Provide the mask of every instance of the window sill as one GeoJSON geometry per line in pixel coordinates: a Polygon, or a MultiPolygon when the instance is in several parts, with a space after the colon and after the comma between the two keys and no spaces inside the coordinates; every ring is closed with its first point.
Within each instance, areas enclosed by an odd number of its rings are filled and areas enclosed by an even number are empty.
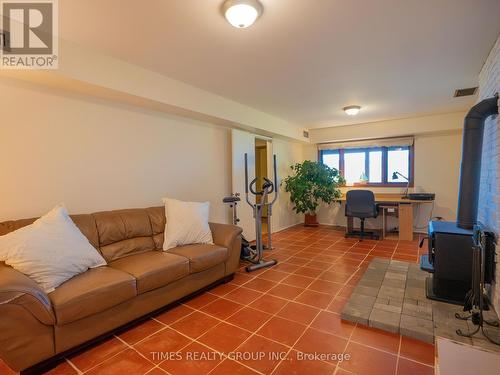
{"type": "MultiPolygon", "coordinates": [[[[407,184],[405,183],[355,183],[352,185],[344,185],[340,187],[344,187],[346,188],[357,187],[379,187],[388,188],[386,187],[393,188],[406,188],[407,184]]],[[[414,187],[414,183],[410,183],[408,186],[410,188],[414,187]]]]}

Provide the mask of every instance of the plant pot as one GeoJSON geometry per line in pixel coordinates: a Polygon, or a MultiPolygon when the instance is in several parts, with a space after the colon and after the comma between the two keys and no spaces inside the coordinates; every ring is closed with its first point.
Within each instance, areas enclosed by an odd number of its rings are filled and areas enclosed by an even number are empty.
{"type": "Polygon", "coordinates": [[[313,214],[305,214],[305,220],[304,225],[310,227],[316,227],[319,225],[317,221],[317,217],[315,213],[313,214]]]}

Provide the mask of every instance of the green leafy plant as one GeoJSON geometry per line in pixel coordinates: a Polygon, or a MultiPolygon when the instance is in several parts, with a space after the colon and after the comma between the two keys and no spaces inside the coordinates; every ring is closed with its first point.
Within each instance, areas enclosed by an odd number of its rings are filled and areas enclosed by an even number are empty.
{"type": "Polygon", "coordinates": [[[337,169],[333,169],[323,164],[323,163],[306,160],[306,161],[291,166],[293,174],[284,179],[285,191],[290,193],[290,200],[294,205],[293,209],[298,213],[302,213],[314,215],[321,201],[328,204],[341,197],[341,191],[337,188],[346,182],[337,169]]]}

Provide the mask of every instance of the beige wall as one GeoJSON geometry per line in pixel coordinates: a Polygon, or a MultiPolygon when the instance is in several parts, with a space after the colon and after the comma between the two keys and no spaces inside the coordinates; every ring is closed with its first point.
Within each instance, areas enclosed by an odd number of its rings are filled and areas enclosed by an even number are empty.
{"type": "Polygon", "coordinates": [[[211,220],[226,221],[226,210],[220,199],[230,191],[229,131],[224,128],[117,105],[107,102],[94,101],[44,89],[0,80],[0,100],[2,104],[2,120],[0,124],[0,220],[29,217],[42,214],[58,203],[64,202],[72,213],[85,213],[100,210],[161,205],[161,198],[165,196],[188,200],[207,200],[211,202],[211,220]]]}
{"type": "Polygon", "coordinates": [[[442,217],[446,220],[455,220],[458,201],[458,188],[461,157],[462,135],[461,130],[450,134],[444,134],[415,136],[415,187],[430,192],[436,193],[436,200],[433,215],[442,217]]]}
{"type": "Polygon", "coordinates": [[[122,60],[109,56],[75,43],[61,39],[59,43],[60,64],[58,69],[49,71],[35,70],[0,70],[0,77],[10,77],[30,82],[77,92],[84,92],[95,97],[112,97],[116,102],[131,103],[137,107],[154,108],[158,111],[175,115],[179,115],[217,125],[223,125],[271,136],[282,136],[293,140],[308,141],[303,136],[301,126],[221,96],[173,79],[122,60]]]}
{"type": "Polygon", "coordinates": [[[310,130],[311,142],[316,143],[321,143],[337,141],[363,139],[387,137],[394,137],[410,135],[443,132],[453,130],[457,131],[462,129],[465,112],[454,112],[452,113],[440,114],[408,118],[367,123],[363,123],[352,125],[313,129],[310,130]]]}
{"type": "MultiPolygon", "coordinates": [[[[304,152],[304,146],[299,143],[286,142],[275,138],[273,141],[273,152],[277,157],[277,169],[279,178],[278,182],[280,185],[284,178],[290,174],[291,172],[290,166],[296,163],[301,162],[306,158],[304,152]]],[[[273,208],[273,228],[278,229],[283,229],[294,225],[303,222],[303,215],[298,215],[293,212],[292,207],[293,207],[289,199],[289,194],[284,191],[283,187],[281,187],[278,200],[273,208]]]]}
{"type": "MultiPolygon", "coordinates": [[[[2,120],[0,124],[0,221],[41,215],[58,203],[65,203],[71,213],[86,213],[100,210],[161,205],[161,198],[167,196],[180,199],[211,202],[211,220],[227,223],[230,217],[227,207],[220,200],[231,192],[231,165],[230,132],[227,128],[116,103],[111,101],[92,98],[9,79],[0,79],[0,99],[2,103],[2,120]]],[[[273,138],[273,152],[277,155],[280,180],[288,174],[288,165],[303,160],[303,144],[273,138]]],[[[278,230],[300,222],[301,218],[292,213],[287,194],[283,193],[275,207],[273,225],[278,230]]]]}

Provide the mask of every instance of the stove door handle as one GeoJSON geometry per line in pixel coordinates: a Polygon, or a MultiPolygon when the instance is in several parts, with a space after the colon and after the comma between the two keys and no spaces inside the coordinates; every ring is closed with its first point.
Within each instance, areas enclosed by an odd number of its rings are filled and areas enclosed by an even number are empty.
{"type": "Polygon", "coordinates": [[[423,237],[425,238],[422,238],[419,244],[419,248],[422,248],[425,240],[429,238],[427,237],[423,237]]]}

